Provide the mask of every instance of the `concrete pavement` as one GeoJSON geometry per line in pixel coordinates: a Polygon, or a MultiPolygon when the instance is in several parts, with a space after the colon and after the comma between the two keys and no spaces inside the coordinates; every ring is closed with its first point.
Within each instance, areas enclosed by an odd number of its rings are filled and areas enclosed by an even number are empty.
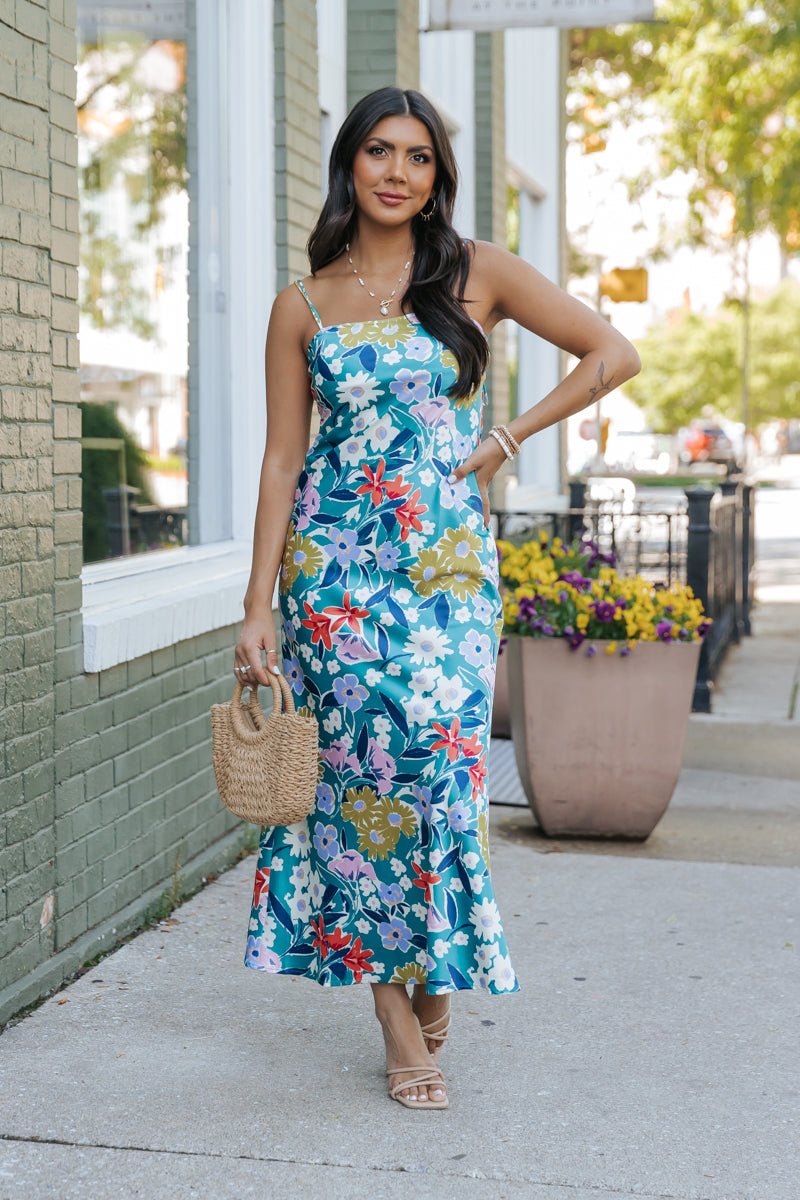
{"type": "Polygon", "coordinates": [[[521,992],[497,997],[466,993],[455,996],[453,1037],[444,1054],[452,1102],[448,1112],[411,1113],[386,1098],[380,1038],[366,986],[327,990],[309,981],[257,974],[241,966],[254,861],[246,859],[175,911],[173,918],[131,940],[0,1037],[0,1199],[5,1200],[304,1196],[353,1197],[529,1197],[533,1200],[593,1200],[632,1196],[655,1200],[796,1200],[798,1171],[797,872],[789,868],[569,851],[502,828],[508,813],[520,825],[522,812],[492,808],[494,874],[521,992]]]}

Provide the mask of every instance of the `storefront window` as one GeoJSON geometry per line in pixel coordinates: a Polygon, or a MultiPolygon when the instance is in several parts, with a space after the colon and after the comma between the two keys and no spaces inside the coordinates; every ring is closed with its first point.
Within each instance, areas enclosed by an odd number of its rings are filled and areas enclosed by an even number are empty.
{"type": "Polygon", "coordinates": [[[150,3],[79,0],[77,92],[80,232],[80,350],[84,448],[83,455],[84,557],[86,562],[122,555],[165,549],[187,542],[188,195],[187,191],[186,0],[154,0],[150,3]]]}

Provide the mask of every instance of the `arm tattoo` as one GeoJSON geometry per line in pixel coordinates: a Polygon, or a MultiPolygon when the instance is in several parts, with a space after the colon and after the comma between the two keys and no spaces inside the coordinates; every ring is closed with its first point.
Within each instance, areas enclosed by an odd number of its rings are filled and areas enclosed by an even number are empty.
{"type": "Polygon", "coordinates": [[[590,403],[600,398],[602,394],[610,392],[612,389],[613,375],[607,383],[604,378],[605,365],[602,359],[598,367],[597,376],[598,381],[597,385],[590,387],[590,403]]]}

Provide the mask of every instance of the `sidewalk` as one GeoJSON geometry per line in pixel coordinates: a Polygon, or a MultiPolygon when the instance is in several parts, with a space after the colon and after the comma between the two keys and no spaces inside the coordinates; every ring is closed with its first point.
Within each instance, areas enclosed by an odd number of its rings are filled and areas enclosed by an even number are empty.
{"type": "Polygon", "coordinates": [[[797,872],[785,867],[658,859],[643,853],[563,847],[535,837],[531,816],[493,807],[493,874],[522,991],[502,998],[470,993],[455,996],[453,1037],[445,1053],[452,1105],[445,1113],[411,1113],[386,1098],[380,1040],[367,987],[325,990],[310,981],[256,974],[241,966],[254,860],[245,860],[174,912],[173,918],[129,942],[4,1033],[0,1041],[2,1095],[1,1200],[85,1200],[281,1197],[388,1197],[575,1200],[633,1197],[650,1200],[797,1200],[797,872]]]}

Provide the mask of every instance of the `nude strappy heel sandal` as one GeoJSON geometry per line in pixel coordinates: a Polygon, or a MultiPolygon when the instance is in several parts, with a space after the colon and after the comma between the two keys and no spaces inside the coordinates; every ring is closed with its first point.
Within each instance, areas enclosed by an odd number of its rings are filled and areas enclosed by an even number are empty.
{"type": "Polygon", "coordinates": [[[438,1055],[441,1051],[442,1045],[447,1039],[451,1023],[451,1013],[449,1009],[445,1014],[424,1025],[420,1023],[421,1032],[426,1039],[439,1043],[432,1053],[438,1055]],[[440,1028],[442,1020],[446,1023],[440,1028]]]}
{"type": "Polygon", "coordinates": [[[388,1076],[412,1070],[420,1070],[421,1074],[409,1080],[403,1080],[389,1087],[389,1096],[398,1101],[406,1107],[414,1109],[444,1109],[449,1107],[449,1099],[445,1093],[444,1099],[434,1100],[429,1097],[426,1101],[413,1100],[398,1093],[403,1090],[416,1085],[424,1084],[429,1087],[437,1083],[444,1085],[443,1073],[439,1067],[415,1066],[405,1066],[385,1070],[388,1076]]]}

